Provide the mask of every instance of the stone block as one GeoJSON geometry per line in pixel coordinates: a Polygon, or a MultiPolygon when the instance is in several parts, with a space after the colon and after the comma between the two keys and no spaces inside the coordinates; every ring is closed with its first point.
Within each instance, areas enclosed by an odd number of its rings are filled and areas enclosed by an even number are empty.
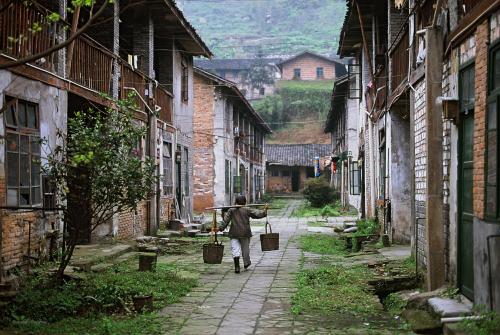
{"type": "Polygon", "coordinates": [[[468,304],[461,303],[455,300],[447,298],[436,297],[428,299],[428,303],[429,305],[434,312],[442,317],[453,317],[470,315],[472,312],[471,308],[472,306],[468,304]]]}

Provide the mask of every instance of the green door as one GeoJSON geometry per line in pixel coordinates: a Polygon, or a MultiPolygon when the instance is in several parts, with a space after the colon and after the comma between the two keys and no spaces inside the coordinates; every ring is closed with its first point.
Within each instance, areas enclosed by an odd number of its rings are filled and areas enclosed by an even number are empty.
{"type": "Polygon", "coordinates": [[[458,230],[459,238],[459,262],[458,266],[459,274],[459,283],[461,292],[469,299],[473,299],[474,287],[473,254],[473,197],[472,193],[473,185],[473,150],[474,120],[473,111],[467,114],[462,116],[460,128],[459,181],[459,214],[458,218],[459,222],[458,230]]]}

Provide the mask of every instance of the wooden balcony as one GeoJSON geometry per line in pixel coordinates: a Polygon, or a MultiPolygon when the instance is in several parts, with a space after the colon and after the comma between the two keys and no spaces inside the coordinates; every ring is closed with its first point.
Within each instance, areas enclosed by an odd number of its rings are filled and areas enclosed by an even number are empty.
{"type": "MultiPolygon", "coordinates": [[[[146,111],[145,103],[151,103],[150,109],[154,107],[153,102],[160,107],[159,120],[172,123],[172,97],[166,90],[158,87],[151,92],[147,92],[151,82],[157,84],[150,78],[133,68],[125,61],[117,56],[87,35],[80,35],[74,42],[73,56],[64,63],[59,58],[59,53],[55,52],[30,64],[35,67],[52,73],[64,79],[65,85],[59,83],[60,87],[77,94],[85,94],[87,98],[91,98],[100,103],[105,102],[101,95],[113,96],[113,74],[119,72],[113,66],[118,65],[121,76],[117,81],[119,97],[124,98],[131,92],[136,91],[138,95],[135,99],[136,106],[141,111],[146,111]],[[149,99],[152,92],[154,100],[149,99]]],[[[0,53],[16,59],[24,58],[44,51],[58,44],[68,27],[67,23],[50,23],[46,16],[51,12],[38,6],[26,6],[20,1],[15,1],[0,12],[0,53]],[[32,29],[35,22],[39,29],[32,29]]],[[[10,4],[10,0],[0,0],[0,7],[10,4]]],[[[33,75],[34,79],[42,80],[33,75]]],[[[46,78],[46,74],[39,77],[46,78]]],[[[58,81],[49,81],[54,84],[58,81]]],[[[22,73],[21,69],[15,70],[22,73]]]]}
{"type": "Polygon", "coordinates": [[[408,47],[409,49],[408,30],[401,37],[397,45],[392,49],[390,53],[391,65],[391,75],[390,80],[391,94],[394,94],[402,83],[407,81],[408,74],[409,60],[409,54],[408,47]]]}

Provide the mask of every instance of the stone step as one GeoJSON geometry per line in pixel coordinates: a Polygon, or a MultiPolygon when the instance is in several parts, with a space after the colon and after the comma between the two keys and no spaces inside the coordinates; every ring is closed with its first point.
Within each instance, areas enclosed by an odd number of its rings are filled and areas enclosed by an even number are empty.
{"type": "Polygon", "coordinates": [[[112,267],[116,264],[112,263],[98,263],[100,264],[93,265],[90,270],[91,272],[98,273],[103,272],[112,267]]]}
{"type": "Polygon", "coordinates": [[[443,325],[443,334],[446,335],[467,335],[465,331],[461,328],[459,323],[447,323],[443,325]]]}
{"type": "Polygon", "coordinates": [[[436,318],[432,316],[429,312],[422,310],[413,309],[403,310],[402,316],[406,319],[412,330],[414,332],[417,334],[442,334],[442,327],[440,321],[436,318]]]}
{"type": "Polygon", "coordinates": [[[6,302],[11,301],[15,298],[18,292],[16,291],[4,291],[0,292],[0,301],[6,302]]]}
{"type": "Polygon", "coordinates": [[[190,237],[195,237],[199,235],[197,234],[201,234],[201,230],[197,229],[192,229],[187,231],[187,236],[190,237]]]}
{"type": "Polygon", "coordinates": [[[180,237],[182,234],[182,232],[177,230],[165,230],[158,234],[157,237],[164,238],[176,237],[180,237]]]}
{"type": "Polygon", "coordinates": [[[428,304],[432,311],[441,317],[445,318],[450,317],[467,316],[472,314],[472,304],[468,304],[459,302],[457,300],[446,298],[437,297],[433,297],[428,300],[428,304]]]}
{"type": "Polygon", "coordinates": [[[99,263],[106,262],[110,260],[114,259],[128,252],[132,251],[132,246],[127,244],[115,244],[113,245],[95,245],[77,246],[73,259],[70,264],[72,266],[78,268],[83,271],[87,272],[91,272],[91,267],[99,263]]]}

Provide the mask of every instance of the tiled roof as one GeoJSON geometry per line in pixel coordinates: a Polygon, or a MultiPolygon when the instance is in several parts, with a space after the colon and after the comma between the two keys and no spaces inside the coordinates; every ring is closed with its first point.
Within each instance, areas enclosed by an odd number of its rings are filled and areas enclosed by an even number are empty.
{"type": "Polygon", "coordinates": [[[265,147],[265,152],[268,163],[272,165],[299,166],[312,166],[314,157],[324,157],[331,154],[331,145],[327,144],[283,144],[285,145],[277,144],[267,144],[265,147]]]}
{"type": "Polygon", "coordinates": [[[266,65],[273,64],[275,65],[282,61],[278,58],[255,58],[253,59],[213,59],[209,60],[199,59],[195,59],[194,64],[196,66],[206,70],[242,70],[249,69],[256,65],[262,64],[266,65]]]}

